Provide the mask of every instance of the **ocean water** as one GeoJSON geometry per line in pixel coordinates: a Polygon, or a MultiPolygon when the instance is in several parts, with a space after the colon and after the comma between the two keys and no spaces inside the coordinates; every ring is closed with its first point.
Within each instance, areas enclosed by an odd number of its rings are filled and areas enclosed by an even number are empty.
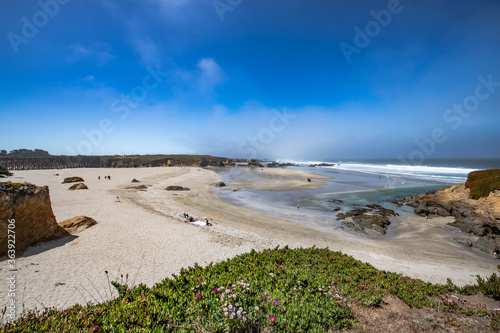
{"type": "MultiPolygon", "coordinates": [[[[235,192],[231,191],[217,191],[222,199],[236,204],[246,206],[270,215],[294,221],[298,223],[331,228],[340,227],[335,214],[344,213],[353,209],[365,207],[370,204],[379,204],[386,208],[395,210],[399,215],[413,215],[413,209],[409,207],[400,207],[390,202],[401,197],[413,196],[450,185],[464,183],[469,173],[476,170],[500,168],[500,159],[431,160],[421,165],[408,165],[396,160],[342,160],[327,159],[316,161],[302,161],[284,160],[279,162],[289,162],[300,166],[288,168],[316,173],[332,177],[326,180],[327,185],[311,190],[305,190],[274,192],[265,190],[247,189],[235,192]],[[309,167],[310,164],[335,163],[334,166],[309,167]],[[297,204],[301,207],[299,212],[296,208],[297,204]]],[[[236,182],[244,180],[251,180],[252,174],[237,168],[217,170],[222,177],[224,182],[236,182]]]]}
{"type": "Polygon", "coordinates": [[[404,163],[396,159],[374,159],[344,160],[326,159],[323,161],[304,161],[284,160],[279,162],[283,163],[285,162],[297,164],[303,166],[308,166],[312,164],[331,163],[337,164],[332,167],[316,167],[319,168],[333,168],[363,172],[394,177],[401,179],[418,180],[423,182],[451,184],[457,184],[465,182],[469,173],[476,170],[500,168],[500,159],[430,159],[421,164],[412,164],[404,163]]]}

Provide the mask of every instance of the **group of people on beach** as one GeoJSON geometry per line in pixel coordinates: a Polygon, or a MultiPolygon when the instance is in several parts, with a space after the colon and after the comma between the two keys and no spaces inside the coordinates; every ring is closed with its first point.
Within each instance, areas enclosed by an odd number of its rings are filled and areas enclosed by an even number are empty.
{"type": "MultiPolygon", "coordinates": [[[[187,213],[180,214],[180,216],[184,218],[185,218],[190,222],[194,222],[195,220],[195,218],[187,213]]],[[[212,219],[209,219],[205,217],[203,218],[204,222],[205,220],[206,226],[210,226],[214,225],[209,221],[212,221],[212,219]]]]}
{"type": "MultiPolygon", "coordinates": [[[[109,176],[104,176],[104,179],[112,180],[110,179],[112,178],[108,175],[109,176]]],[[[98,176],[98,180],[102,179],[101,178],[101,176],[98,176]]]]}
{"type": "Polygon", "coordinates": [[[188,213],[183,213],[181,216],[185,218],[190,222],[193,222],[194,221],[194,217],[189,215],[188,213]]]}

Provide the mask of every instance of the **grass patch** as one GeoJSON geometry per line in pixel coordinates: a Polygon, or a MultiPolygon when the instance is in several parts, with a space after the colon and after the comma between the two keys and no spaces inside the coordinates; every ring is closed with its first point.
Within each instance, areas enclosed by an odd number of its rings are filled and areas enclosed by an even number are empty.
{"type": "Polygon", "coordinates": [[[477,199],[488,196],[492,190],[500,188],[500,169],[491,169],[485,170],[476,171],[469,173],[467,180],[465,184],[466,188],[470,189],[470,193],[472,198],[477,200],[477,199]]]}
{"type": "MultiPolygon", "coordinates": [[[[248,332],[252,331],[283,332],[321,332],[352,328],[355,324],[351,302],[367,306],[377,306],[386,295],[395,295],[411,307],[440,306],[437,302],[429,302],[429,297],[460,290],[450,282],[444,285],[431,284],[399,274],[378,270],[369,264],[361,262],[347,255],[327,249],[290,249],[286,247],[258,252],[254,251],[217,264],[211,264],[204,268],[197,265],[183,269],[172,278],[163,280],[151,288],[141,285],[132,288],[117,282],[113,282],[120,295],[117,299],[101,304],[84,306],[78,305],[63,311],[49,310],[42,314],[29,313],[15,323],[4,326],[4,332],[169,332],[248,332]]],[[[486,284],[498,282],[496,277],[482,281],[486,284]]],[[[448,307],[456,305],[449,302],[448,307]]]]}

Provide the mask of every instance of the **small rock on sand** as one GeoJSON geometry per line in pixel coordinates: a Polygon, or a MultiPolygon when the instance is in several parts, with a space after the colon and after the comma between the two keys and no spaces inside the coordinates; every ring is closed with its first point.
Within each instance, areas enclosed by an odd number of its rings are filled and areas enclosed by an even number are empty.
{"type": "Polygon", "coordinates": [[[76,176],[74,177],[69,177],[65,178],[63,182],[62,183],[62,184],[67,183],[79,182],[83,182],[84,180],[84,179],[80,177],[76,177],[76,176]]]}
{"type": "Polygon", "coordinates": [[[77,190],[88,189],[88,187],[83,183],[78,183],[73,185],[67,190],[77,190]]]}
{"type": "Polygon", "coordinates": [[[65,229],[69,234],[74,235],[75,235],[86,229],[91,227],[97,224],[97,221],[96,221],[92,218],[85,216],[78,216],[63,221],[59,223],[59,226],[65,229]]]}
{"type": "Polygon", "coordinates": [[[178,186],[169,186],[164,190],[171,191],[189,191],[190,189],[186,187],[178,186]]]}

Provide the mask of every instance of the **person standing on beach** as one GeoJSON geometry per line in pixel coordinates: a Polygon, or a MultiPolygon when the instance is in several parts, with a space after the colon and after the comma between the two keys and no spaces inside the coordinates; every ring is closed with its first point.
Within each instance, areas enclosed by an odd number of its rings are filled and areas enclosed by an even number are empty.
{"type": "Polygon", "coordinates": [[[297,205],[297,209],[299,212],[300,208],[300,205],[298,203],[297,205]]]}
{"type": "Polygon", "coordinates": [[[429,216],[429,212],[427,208],[425,211],[425,216],[427,220],[429,216]]]}
{"type": "Polygon", "coordinates": [[[435,215],[437,218],[438,213],[437,206],[435,209],[435,215]]]}

